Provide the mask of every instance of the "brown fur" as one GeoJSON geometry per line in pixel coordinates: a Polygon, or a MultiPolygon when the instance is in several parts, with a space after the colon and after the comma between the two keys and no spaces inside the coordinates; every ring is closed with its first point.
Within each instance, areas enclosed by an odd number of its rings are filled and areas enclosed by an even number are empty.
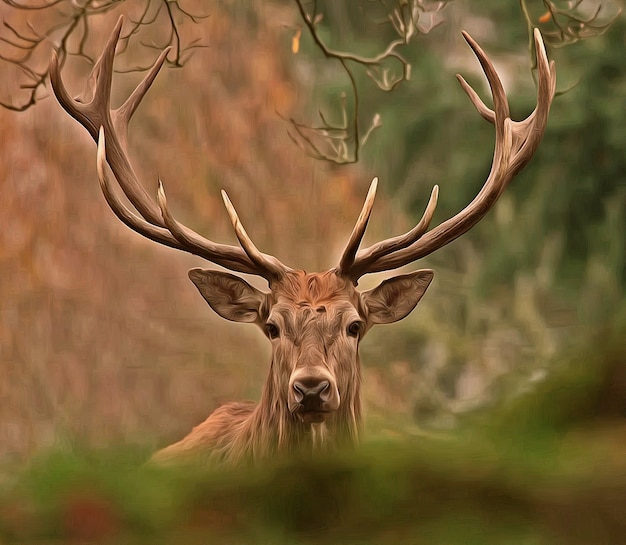
{"type": "Polygon", "coordinates": [[[151,460],[160,463],[187,461],[215,464],[236,464],[259,461],[277,454],[314,451],[358,442],[361,423],[361,404],[360,400],[361,368],[357,345],[372,323],[384,323],[401,319],[414,307],[433,277],[431,271],[423,271],[385,282],[374,291],[360,294],[353,283],[333,270],[317,273],[290,270],[278,281],[272,282],[270,293],[260,292],[237,277],[226,273],[194,270],[189,275],[209,304],[222,316],[232,320],[254,322],[265,328],[269,322],[281,331],[279,337],[271,339],[273,352],[269,373],[259,402],[229,403],[219,408],[182,440],[156,453],[151,460]],[[303,375],[328,377],[338,393],[339,402],[321,423],[307,423],[289,408],[293,377],[303,375]],[[349,334],[349,326],[357,321],[361,326],[358,335],[349,334]]]}

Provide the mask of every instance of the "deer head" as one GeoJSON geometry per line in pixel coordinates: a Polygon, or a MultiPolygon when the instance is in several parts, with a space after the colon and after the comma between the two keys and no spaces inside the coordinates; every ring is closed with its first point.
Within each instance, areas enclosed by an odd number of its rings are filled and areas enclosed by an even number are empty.
{"type": "Polygon", "coordinates": [[[417,225],[406,233],[359,249],[373,207],[378,179],[373,180],[361,211],[338,265],[334,268],[320,273],[309,273],[288,267],[275,258],[259,251],[248,235],[226,193],[221,194],[240,246],[219,244],[203,237],[177,221],[169,209],[163,185],[159,182],[156,201],[152,200],[138,181],[127,155],[127,127],[132,116],[165,60],[169,50],[163,51],[149,72],[120,108],[111,110],[110,95],[115,50],[122,26],[120,19],[90,77],[83,98],[76,100],[70,97],[61,79],[57,58],[53,57],[50,68],[51,83],[55,94],[64,109],[87,129],[98,145],[97,168],[100,185],[107,203],[122,222],[140,234],[158,243],[196,255],[232,271],[261,276],[267,281],[270,291],[261,291],[234,274],[215,270],[191,269],[189,277],[213,310],[227,320],[258,324],[272,344],[273,356],[270,372],[260,404],[267,421],[276,421],[278,441],[290,434],[286,430],[289,425],[305,427],[325,422],[329,431],[356,439],[360,419],[358,343],[373,325],[391,323],[402,319],[414,309],[433,279],[432,270],[420,270],[385,280],[373,290],[362,292],[357,289],[358,281],[365,274],[397,269],[430,254],[465,233],[484,217],[516,174],[529,162],[544,132],[556,82],[554,64],[549,62],[539,30],[534,33],[538,75],[537,105],[529,117],[520,122],[512,121],[505,92],[492,63],[474,40],[464,32],[464,37],[482,65],[493,95],[494,109],[488,108],[461,76],[457,76],[462,87],[482,117],[495,126],[496,139],[491,170],[482,188],[471,203],[456,215],[430,230],[429,226],[437,203],[438,187],[434,187],[424,213],[417,225]],[[107,174],[107,163],[125,195],[137,211],[132,211],[120,200],[107,174]]]}

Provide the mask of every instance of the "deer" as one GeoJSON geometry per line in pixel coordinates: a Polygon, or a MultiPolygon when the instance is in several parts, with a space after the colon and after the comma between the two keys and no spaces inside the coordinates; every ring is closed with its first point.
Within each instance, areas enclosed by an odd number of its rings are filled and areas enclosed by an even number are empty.
{"type": "Polygon", "coordinates": [[[165,62],[169,49],[163,50],[145,76],[120,107],[112,110],[110,98],[115,52],[124,21],[120,18],[95,64],[79,99],[72,98],[62,80],[58,56],[52,55],[49,74],[53,92],[63,109],[86,129],[97,144],[97,176],[105,201],[121,222],[144,237],[165,246],[195,255],[232,272],[192,268],[187,275],[215,313],[229,321],[257,324],[273,347],[270,368],[258,402],[235,402],[222,405],[181,440],[155,453],[150,461],[157,464],[175,464],[190,461],[215,465],[255,464],[273,456],[298,452],[316,452],[358,443],[362,428],[360,342],[374,325],[396,323],[412,312],[433,280],[434,271],[425,269],[390,277],[371,290],[359,291],[358,282],[364,275],[399,269],[432,253],[466,233],[486,215],[515,176],[529,163],[543,136],[556,86],[555,62],[548,60],[540,30],[533,30],[537,75],[537,103],[532,113],[522,121],[512,121],[505,90],[491,60],[466,31],[461,34],[477,58],[488,81],[493,99],[493,109],[488,107],[460,74],[456,78],[481,117],[495,127],[495,143],[491,169],[480,191],[463,210],[429,230],[438,198],[438,185],[434,186],[421,219],[406,233],[360,248],[374,203],[378,179],[372,181],[363,206],[336,268],[314,273],[288,267],[273,256],[261,252],[251,240],[225,190],[220,193],[239,245],[220,244],[204,237],[176,220],[170,209],[162,182],[158,181],[156,200],[151,199],[136,175],[127,152],[128,123],[165,62]],[[266,280],[269,291],[259,290],[234,273],[254,275],[266,280]],[[115,189],[107,170],[107,164],[119,187],[115,189]],[[118,195],[120,188],[134,211],[118,195]]]}

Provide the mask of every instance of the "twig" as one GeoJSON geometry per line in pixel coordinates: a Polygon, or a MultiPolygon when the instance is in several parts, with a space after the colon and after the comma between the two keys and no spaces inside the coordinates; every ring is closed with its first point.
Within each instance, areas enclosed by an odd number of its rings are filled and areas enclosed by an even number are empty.
{"type": "MultiPolygon", "coordinates": [[[[123,6],[125,0],[52,0],[35,3],[24,0],[1,0],[16,11],[39,12],[49,10],[57,17],[61,16],[61,22],[46,28],[41,32],[36,30],[30,22],[26,22],[33,35],[27,35],[10,22],[3,21],[4,35],[0,32],[0,43],[5,44],[9,52],[0,54],[0,60],[15,66],[25,75],[26,81],[19,85],[19,90],[27,92],[26,99],[18,102],[13,95],[8,102],[0,100],[0,106],[15,111],[23,111],[31,107],[44,96],[42,92],[47,80],[47,65],[42,62],[41,55],[34,55],[41,48],[49,48],[57,52],[61,65],[65,64],[69,56],[82,58],[92,65],[94,61],[86,49],[90,32],[90,22],[92,18],[123,6]]],[[[196,24],[207,16],[194,14],[183,8],[177,0],[144,0],[144,8],[139,19],[130,22],[130,28],[120,42],[119,55],[127,52],[130,40],[144,28],[154,24],[166,26],[165,39],[163,44],[147,44],[139,41],[145,47],[161,50],[169,46],[173,47],[169,65],[178,67],[183,66],[194,48],[205,47],[196,40],[185,44],[180,27],[186,19],[196,24]]],[[[119,70],[122,72],[143,71],[145,67],[135,67],[119,70]]]]}
{"type": "Polygon", "coordinates": [[[362,136],[360,124],[360,101],[359,90],[351,64],[366,67],[366,73],[378,88],[387,92],[392,91],[405,81],[410,79],[411,67],[408,60],[397,50],[401,47],[408,45],[413,38],[433,28],[436,24],[420,27],[420,18],[422,14],[440,11],[448,1],[435,2],[422,0],[400,1],[389,11],[387,19],[398,36],[387,45],[383,51],[376,55],[368,57],[349,52],[334,50],[325,44],[318,31],[318,25],[323,18],[317,9],[317,0],[310,2],[310,14],[301,0],[295,0],[301,18],[316,46],[326,58],[338,61],[348,78],[352,98],[350,110],[346,105],[346,95],[342,94],[341,103],[342,124],[336,125],[327,122],[325,117],[320,110],[321,126],[308,125],[289,119],[292,129],[288,135],[312,157],[338,164],[350,164],[358,161],[361,148],[367,141],[374,130],[382,125],[379,114],[373,114],[371,124],[362,136]],[[390,61],[400,67],[400,73],[394,73],[388,65],[390,61]]]}

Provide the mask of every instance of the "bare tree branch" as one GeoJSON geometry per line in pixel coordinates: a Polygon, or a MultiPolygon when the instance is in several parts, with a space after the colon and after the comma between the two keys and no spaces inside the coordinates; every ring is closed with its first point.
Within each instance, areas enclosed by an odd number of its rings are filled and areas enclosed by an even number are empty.
{"type": "MultiPolygon", "coordinates": [[[[349,164],[359,161],[362,148],[382,122],[380,115],[363,112],[359,86],[363,82],[357,78],[360,69],[382,91],[391,92],[411,77],[411,66],[402,51],[413,39],[430,31],[442,22],[441,11],[452,0],[369,0],[366,16],[370,18],[374,7],[381,13],[376,24],[385,27],[391,40],[376,54],[370,56],[331,48],[323,37],[324,14],[320,11],[317,0],[294,0],[302,23],[296,30],[291,48],[297,53],[302,32],[306,32],[324,57],[338,63],[348,82],[348,90],[340,95],[335,118],[319,109],[319,123],[303,122],[288,116],[289,135],[299,147],[312,157],[336,164],[349,164]]],[[[18,81],[8,98],[0,96],[0,106],[17,111],[25,111],[46,95],[47,67],[51,51],[56,51],[62,67],[69,57],[79,57],[91,65],[95,61],[89,51],[89,38],[93,32],[93,17],[118,9],[129,9],[129,3],[124,0],[0,0],[11,9],[8,20],[4,20],[0,28],[0,72],[3,63],[13,66],[19,76],[4,81],[18,81]],[[17,21],[9,19],[13,13],[17,21]]],[[[117,49],[117,56],[128,56],[124,67],[115,69],[119,72],[145,71],[152,63],[143,63],[128,57],[131,43],[147,49],[161,51],[169,46],[168,65],[182,67],[195,49],[207,47],[195,39],[185,39],[182,27],[185,22],[199,23],[209,15],[195,14],[184,8],[179,0],[133,0],[134,17],[130,18],[117,49]]],[[[541,27],[547,44],[557,48],[605,32],[622,11],[616,0],[544,0],[540,3],[520,0],[520,6],[528,26],[530,55],[534,63],[535,55],[531,31],[537,26],[541,27]],[[530,11],[538,6],[544,10],[543,14],[530,11]]]]}
{"type": "Polygon", "coordinates": [[[26,3],[26,4],[21,3],[14,0],[3,0],[6,4],[12,7],[25,10],[37,10],[46,9],[53,6],[58,5],[66,0],[52,0],[49,2],[42,2],[44,3],[34,5],[26,3]]]}
{"type": "MultiPolygon", "coordinates": [[[[537,68],[533,37],[534,27],[540,27],[546,44],[555,48],[562,47],[575,43],[581,40],[598,36],[607,31],[622,11],[621,6],[617,4],[615,0],[568,0],[557,2],[553,0],[542,0],[542,4],[545,11],[540,15],[531,12],[527,0],[520,0],[520,7],[527,24],[528,38],[528,48],[531,62],[531,71],[535,82],[537,68]]],[[[557,96],[568,92],[578,85],[578,81],[556,92],[557,96]]]]}
{"type": "Polygon", "coordinates": [[[319,114],[323,125],[319,126],[308,125],[289,118],[292,130],[288,132],[290,137],[312,157],[338,164],[350,164],[358,161],[360,150],[374,130],[382,125],[379,114],[374,114],[368,128],[363,133],[360,124],[360,102],[359,91],[352,66],[360,66],[366,68],[366,73],[378,88],[387,92],[392,91],[405,81],[410,79],[411,67],[408,61],[397,49],[409,44],[412,39],[418,35],[426,33],[437,25],[436,18],[423,16],[441,11],[449,1],[434,2],[429,0],[400,0],[393,2],[393,6],[387,6],[385,1],[380,2],[387,10],[386,23],[391,25],[398,37],[389,42],[381,53],[369,57],[349,52],[335,50],[326,45],[318,30],[319,23],[323,20],[323,14],[318,11],[317,1],[313,0],[305,6],[302,0],[295,0],[301,19],[317,47],[326,58],[338,61],[349,80],[352,100],[348,108],[345,93],[341,98],[341,110],[342,122],[338,124],[328,123],[320,110],[319,114]]]}
{"type": "MultiPolygon", "coordinates": [[[[22,20],[20,26],[5,20],[0,30],[0,43],[5,46],[0,54],[0,61],[15,66],[25,79],[18,84],[16,93],[11,93],[8,99],[0,99],[0,106],[16,111],[25,111],[45,96],[48,60],[52,51],[56,51],[61,65],[65,64],[69,56],[82,58],[92,65],[94,60],[87,50],[92,18],[126,6],[124,0],[52,0],[36,3],[24,0],[0,0],[12,9],[10,14],[22,20]],[[34,24],[26,14],[42,14],[34,24]],[[27,26],[29,34],[20,27],[27,26]]],[[[204,46],[196,40],[186,42],[181,33],[181,25],[186,21],[197,23],[208,16],[192,13],[181,6],[178,0],[141,0],[143,8],[140,17],[132,22],[131,27],[120,41],[119,55],[126,53],[131,40],[140,43],[144,48],[161,50],[172,47],[168,62],[171,66],[182,67],[194,49],[204,46]],[[153,25],[157,26],[159,35],[165,37],[158,43],[146,43],[140,36],[142,30],[153,25]]],[[[147,67],[133,66],[120,72],[145,71],[147,67]]]]}
{"type": "Polygon", "coordinates": [[[545,11],[540,17],[533,17],[527,4],[527,0],[520,0],[521,8],[529,29],[529,44],[532,44],[532,29],[541,24],[542,33],[547,44],[553,47],[562,47],[576,42],[580,40],[600,35],[606,31],[620,14],[623,8],[613,0],[569,0],[563,1],[541,0],[545,11]]]}

